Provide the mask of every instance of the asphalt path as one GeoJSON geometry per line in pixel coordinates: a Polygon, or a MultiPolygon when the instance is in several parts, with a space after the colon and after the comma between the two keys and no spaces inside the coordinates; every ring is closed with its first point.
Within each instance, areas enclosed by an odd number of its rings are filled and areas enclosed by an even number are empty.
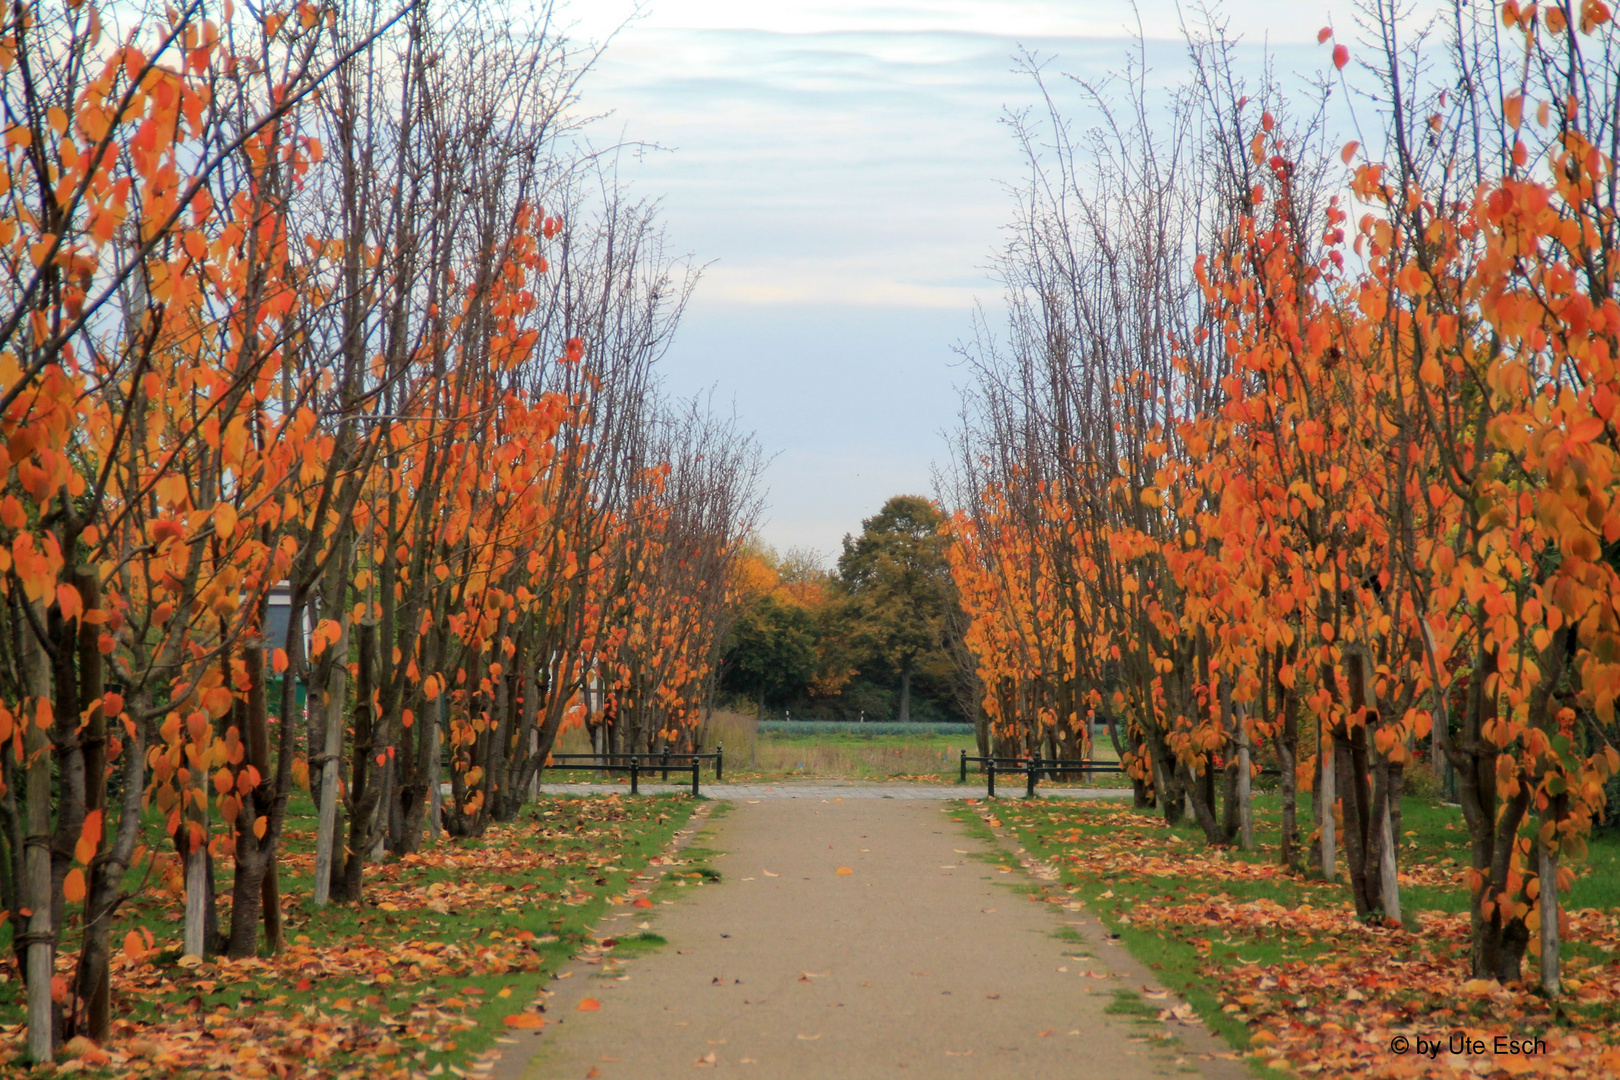
{"type": "Polygon", "coordinates": [[[770,1080],[858,1080],[882,1077],[1116,1080],[1189,1075],[1225,1080],[1249,1074],[1199,1026],[1146,1022],[1106,1011],[1120,989],[1142,994],[1154,1005],[1174,1006],[1164,991],[1075,903],[1031,902],[1032,879],[1004,843],[970,832],[936,799],[804,795],[739,799],[709,821],[697,844],[718,852],[702,861],[722,873],[720,882],[683,889],[677,902],[611,913],[604,932],[632,933],[644,924],[668,944],[619,968],[580,966],[552,984],[544,1033],[514,1040],[496,1075],[534,1080],[693,1077],[695,1068],[770,1080]],[[587,996],[601,1008],[578,1011],[587,996]]]}

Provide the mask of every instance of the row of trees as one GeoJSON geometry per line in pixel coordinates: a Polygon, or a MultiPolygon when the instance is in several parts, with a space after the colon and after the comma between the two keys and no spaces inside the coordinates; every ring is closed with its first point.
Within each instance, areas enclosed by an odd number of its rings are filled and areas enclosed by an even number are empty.
{"type": "Polygon", "coordinates": [[[471,834],[512,813],[561,729],[582,722],[606,728],[617,746],[690,742],[736,602],[731,564],[757,510],[758,450],[727,421],[661,399],[651,370],[674,330],[694,278],[666,253],[650,205],[629,199],[568,126],[589,61],[542,17],[519,26],[483,4],[300,6],[262,15],[192,2],[166,8],[15,3],[0,21],[4,152],[0,181],[0,436],[0,900],[27,983],[30,1056],[46,1061],[61,1038],[109,1033],[111,924],[139,869],[186,898],[185,952],[246,956],[281,943],[278,856],[295,788],[313,788],[319,814],[315,901],[359,899],[367,861],[416,849],[439,812],[451,833],[471,834]],[[233,866],[228,927],[219,929],[216,866],[233,866]]]}
{"type": "Polygon", "coordinates": [[[1460,3],[1422,27],[1403,22],[1394,3],[1368,4],[1356,51],[1324,28],[1334,67],[1299,114],[1268,75],[1245,86],[1234,45],[1215,24],[1189,35],[1192,77],[1162,112],[1148,106],[1144,66],[1128,66],[1123,106],[1108,88],[1079,85],[1102,122],[1077,138],[1052,102],[1046,116],[1016,118],[1032,169],[1003,266],[1012,317],[1005,336],[983,335],[970,351],[977,372],[949,488],[957,508],[952,568],[971,624],[965,635],[998,737],[1016,747],[1083,754],[1089,717],[1106,718],[1139,789],[1174,822],[1189,810],[1211,843],[1252,842],[1248,785],[1262,754],[1282,768],[1282,862],[1296,868],[1308,857],[1331,878],[1341,853],[1359,915],[1400,919],[1397,859],[1403,774],[1420,756],[1454,772],[1467,830],[1474,975],[1515,979],[1527,947],[1539,953],[1543,988],[1558,993],[1559,893],[1617,767],[1612,728],[1620,675],[1620,424],[1620,176],[1620,39],[1605,3],[1507,3],[1485,8],[1460,3]],[[1362,141],[1329,146],[1330,100],[1357,70],[1374,90],[1336,113],[1361,125],[1362,141]],[[1297,791],[1310,790],[1315,831],[1302,851],[1297,791]]]}

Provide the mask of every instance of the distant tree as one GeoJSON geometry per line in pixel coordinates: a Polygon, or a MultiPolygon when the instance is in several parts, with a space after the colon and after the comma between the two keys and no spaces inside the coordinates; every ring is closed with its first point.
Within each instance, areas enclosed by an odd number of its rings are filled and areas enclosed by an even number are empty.
{"type": "Polygon", "coordinates": [[[756,702],[762,715],[766,704],[794,701],[807,691],[818,670],[817,631],[815,616],[803,607],[765,593],[739,619],[733,628],[725,668],[724,686],[731,692],[746,694],[756,702]]]}
{"type": "Polygon", "coordinates": [[[899,676],[897,720],[910,720],[912,679],[921,659],[939,651],[951,584],[945,552],[949,541],[943,531],[946,519],[930,500],[920,496],[903,495],[890,498],[877,515],[864,521],[860,537],[846,536],[837,568],[846,594],[854,643],[889,666],[899,676]]]}

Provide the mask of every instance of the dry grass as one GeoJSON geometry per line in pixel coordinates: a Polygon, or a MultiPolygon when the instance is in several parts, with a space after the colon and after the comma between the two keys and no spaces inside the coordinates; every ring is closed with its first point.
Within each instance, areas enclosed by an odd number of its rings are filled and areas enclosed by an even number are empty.
{"type": "MultiPolygon", "coordinates": [[[[873,779],[900,777],[935,777],[954,780],[958,752],[963,746],[974,752],[971,739],[936,736],[875,736],[836,735],[786,738],[760,737],[755,716],[729,711],[715,711],[704,730],[700,749],[710,752],[717,745],[724,745],[727,779],[777,779],[791,777],[839,777],[873,779]]],[[[557,752],[584,753],[592,750],[587,733],[581,728],[562,734],[556,748],[557,752]]],[[[584,781],[588,774],[580,773],[575,776],[584,781]]]]}

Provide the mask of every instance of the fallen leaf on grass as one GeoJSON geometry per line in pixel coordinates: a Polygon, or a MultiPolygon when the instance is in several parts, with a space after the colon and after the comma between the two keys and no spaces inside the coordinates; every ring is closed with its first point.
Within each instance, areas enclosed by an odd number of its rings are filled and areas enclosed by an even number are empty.
{"type": "Polygon", "coordinates": [[[515,1029],[536,1030],[543,1028],[546,1022],[544,1018],[532,1013],[520,1013],[506,1016],[503,1021],[506,1027],[515,1029]]]}
{"type": "Polygon", "coordinates": [[[655,905],[651,900],[645,897],[640,897],[633,901],[632,906],[639,908],[651,908],[655,905]]]}
{"type": "Polygon", "coordinates": [[[601,1003],[596,999],[590,997],[586,997],[580,1001],[575,1011],[599,1011],[601,1008],[601,1003]]]}

